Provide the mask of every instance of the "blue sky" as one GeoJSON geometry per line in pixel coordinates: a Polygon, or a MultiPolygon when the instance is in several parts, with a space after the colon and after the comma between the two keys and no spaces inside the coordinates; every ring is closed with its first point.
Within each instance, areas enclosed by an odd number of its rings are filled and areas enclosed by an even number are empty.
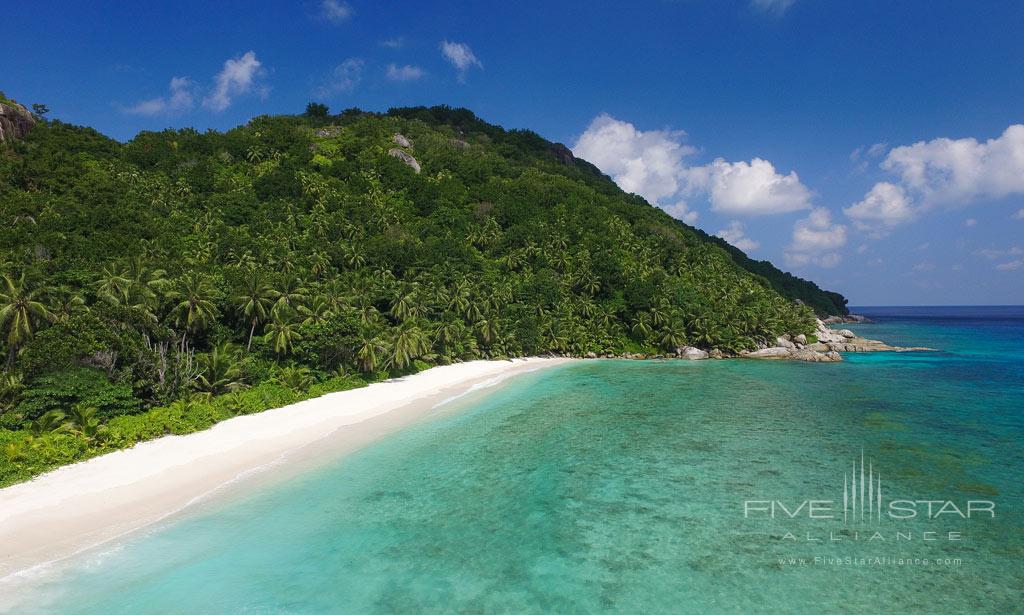
{"type": "Polygon", "coordinates": [[[372,2],[360,0],[311,0],[292,3],[13,3],[0,24],[0,89],[25,103],[46,102],[59,119],[92,126],[123,141],[141,130],[170,127],[229,128],[259,113],[299,113],[310,99],[327,103],[333,110],[443,103],[470,108],[483,118],[507,127],[528,128],[568,145],[631,189],[711,233],[721,234],[752,254],[845,293],[853,304],[949,304],[1024,303],[1024,151],[1023,2],[960,2],[788,0],[655,0],[630,2],[372,2]]]}

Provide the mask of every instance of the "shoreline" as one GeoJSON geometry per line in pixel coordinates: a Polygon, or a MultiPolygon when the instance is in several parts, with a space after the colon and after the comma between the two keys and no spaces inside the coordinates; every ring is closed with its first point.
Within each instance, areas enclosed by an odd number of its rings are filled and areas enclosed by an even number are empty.
{"type": "Polygon", "coordinates": [[[0,565],[0,582],[28,574],[33,570],[54,564],[164,520],[241,483],[249,483],[277,468],[339,458],[415,422],[439,407],[523,373],[567,363],[564,358],[529,358],[501,361],[475,361],[432,368],[419,373],[223,421],[204,431],[178,436],[167,436],[60,468],[0,490],[0,540],[4,553],[0,565]]]}

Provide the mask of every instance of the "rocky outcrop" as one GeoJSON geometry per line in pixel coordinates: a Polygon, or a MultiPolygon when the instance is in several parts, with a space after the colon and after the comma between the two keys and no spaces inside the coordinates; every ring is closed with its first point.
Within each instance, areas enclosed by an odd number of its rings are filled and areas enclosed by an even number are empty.
{"type": "Polygon", "coordinates": [[[470,147],[469,143],[461,139],[453,139],[448,140],[449,145],[457,149],[469,149],[470,147]]]}
{"type": "Polygon", "coordinates": [[[825,325],[838,324],[850,324],[867,323],[872,322],[870,319],[862,315],[852,314],[844,316],[839,316],[837,315],[829,316],[822,321],[825,325]]]}
{"type": "Polygon", "coordinates": [[[21,139],[30,131],[37,121],[26,108],[12,100],[7,99],[0,91],[0,142],[21,139]]]}
{"type": "Polygon", "coordinates": [[[551,150],[556,159],[562,164],[569,166],[575,165],[575,159],[570,149],[563,144],[559,143],[555,143],[551,145],[551,150]]]}
{"type": "Polygon", "coordinates": [[[404,148],[411,148],[412,144],[410,140],[406,137],[399,133],[395,133],[393,137],[393,141],[398,145],[404,148]]]}
{"type": "Polygon", "coordinates": [[[676,354],[678,358],[692,360],[701,360],[706,359],[710,356],[708,352],[698,348],[690,346],[684,346],[676,348],[676,354]]]}
{"type": "Polygon", "coordinates": [[[400,160],[414,170],[418,174],[421,170],[420,164],[418,162],[412,155],[398,148],[394,148],[389,150],[388,154],[400,160]]]}

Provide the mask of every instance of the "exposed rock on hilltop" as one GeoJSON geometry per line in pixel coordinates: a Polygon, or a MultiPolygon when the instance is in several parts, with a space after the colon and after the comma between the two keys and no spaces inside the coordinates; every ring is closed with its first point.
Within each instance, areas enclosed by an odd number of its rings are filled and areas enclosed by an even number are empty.
{"type": "Polygon", "coordinates": [[[36,122],[31,113],[23,106],[8,98],[0,91],[0,141],[10,141],[23,138],[32,128],[36,122]]]}

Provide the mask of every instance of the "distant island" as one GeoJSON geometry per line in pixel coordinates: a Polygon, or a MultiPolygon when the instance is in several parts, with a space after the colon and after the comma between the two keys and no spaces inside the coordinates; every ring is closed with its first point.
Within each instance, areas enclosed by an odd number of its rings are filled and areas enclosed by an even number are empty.
{"type": "Polygon", "coordinates": [[[301,116],[262,116],[227,132],[180,130],[141,133],[123,144],[90,129],[48,119],[42,105],[31,111],[0,95],[0,221],[0,321],[4,366],[0,386],[0,486],[20,481],[49,469],[160,436],[202,430],[219,421],[453,362],[532,356],[678,356],[693,352],[724,356],[819,344],[820,318],[848,315],[845,298],[748,256],[725,242],[677,220],[635,195],[626,194],[592,165],[530,131],[501,129],[462,109],[416,107],[374,113],[351,109],[336,115],[312,102],[301,116]]]}

